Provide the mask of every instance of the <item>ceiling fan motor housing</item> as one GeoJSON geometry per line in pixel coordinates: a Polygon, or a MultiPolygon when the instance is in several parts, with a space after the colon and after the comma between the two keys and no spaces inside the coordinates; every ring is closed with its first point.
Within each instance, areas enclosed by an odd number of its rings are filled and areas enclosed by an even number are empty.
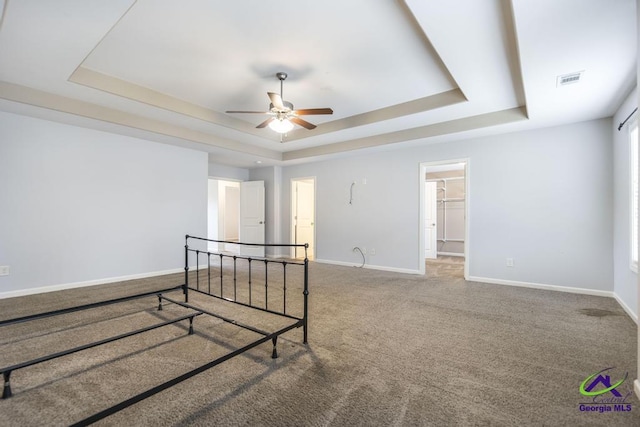
{"type": "MultiPolygon", "coordinates": [[[[287,101],[283,101],[283,104],[285,108],[283,111],[289,112],[294,110],[294,108],[293,104],[287,101]]],[[[282,110],[278,110],[273,104],[274,103],[270,103],[269,107],[270,111],[280,112],[282,110]]]]}

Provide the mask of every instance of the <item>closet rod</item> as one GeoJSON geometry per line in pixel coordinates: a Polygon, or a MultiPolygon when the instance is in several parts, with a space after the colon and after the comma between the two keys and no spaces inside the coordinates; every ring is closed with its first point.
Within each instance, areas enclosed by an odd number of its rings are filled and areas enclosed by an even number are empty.
{"type": "Polygon", "coordinates": [[[446,181],[458,180],[462,180],[466,178],[463,176],[459,177],[455,177],[443,178],[437,178],[427,179],[426,182],[446,181]]]}

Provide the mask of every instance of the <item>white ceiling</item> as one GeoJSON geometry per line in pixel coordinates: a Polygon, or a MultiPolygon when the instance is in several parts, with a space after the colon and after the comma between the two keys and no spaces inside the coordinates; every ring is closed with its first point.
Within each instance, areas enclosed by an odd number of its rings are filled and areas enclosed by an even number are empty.
{"type": "Polygon", "coordinates": [[[302,162],[357,150],[390,149],[425,140],[433,142],[609,117],[636,83],[636,0],[459,0],[444,2],[417,0],[327,0],[320,2],[246,0],[240,1],[187,0],[0,0],[4,14],[0,23],[0,109],[207,151],[212,161],[233,166],[250,167],[302,162]],[[225,114],[226,110],[268,110],[267,91],[280,91],[275,72],[288,72],[283,97],[297,108],[332,107],[334,115],[304,117],[318,126],[313,132],[299,127],[281,140],[271,129],[254,128],[268,116],[225,114]],[[584,70],[581,82],[557,88],[556,76],[584,70]]]}

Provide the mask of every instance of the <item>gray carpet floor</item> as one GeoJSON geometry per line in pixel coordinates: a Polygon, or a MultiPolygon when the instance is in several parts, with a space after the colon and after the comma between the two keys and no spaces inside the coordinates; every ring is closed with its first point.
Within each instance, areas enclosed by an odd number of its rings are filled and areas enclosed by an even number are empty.
{"type": "MultiPolygon", "coordinates": [[[[587,399],[579,394],[579,385],[587,376],[608,367],[616,367],[612,380],[628,371],[628,379],[617,389],[624,394],[632,389],[636,377],[637,326],[611,298],[466,282],[462,277],[460,262],[429,263],[427,276],[418,276],[311,263],[309,345],[302,345],[302,330],[289,331],[278,342],[279,359],[271,359],[271,343],[262,344],[254,349],[103,420],[97,425],[190,426],[309,426],[494,425],[498,426],[551,425],[640,425],[640,403],[634,395],[626,400],[633,405],[631,412],[585,413],[578,406],[587,399]]],[[[0,426],[69,425],[258,338],[256,334],[202,315],[195,320],[196,333],[188,336],[185,322],[13,372],[11,381],[14,397],[0,401],[0,426]]],[[[0,367],[182,315],[186,309],[170,304],[157,312],[157,298],[151,297],[113,306],[0,328],[0,367]]],[[[0,300],[0,320],[181,284],[180,274],[155,278],[0,300]]],[[[280,327],[279,319],[192,294],[191,300],[233,318],[267,328],[280,327]]],[[[298,275],[290,273],[287,296],[292,312],[300,311],[298,275]]],[[[270,285],[269,304],[276,304],[282,293],[270,285]]],[[[232,291],[228,282],[223,284],[226,296],[232,291]]]]}

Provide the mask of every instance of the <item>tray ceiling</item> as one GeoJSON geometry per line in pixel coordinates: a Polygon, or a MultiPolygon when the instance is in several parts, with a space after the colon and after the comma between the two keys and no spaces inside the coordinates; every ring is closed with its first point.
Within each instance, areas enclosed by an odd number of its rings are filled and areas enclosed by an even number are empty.
{"type": "Polygon", "coordinates": [[[634,84],[635,48],[624,44],[608,51],[593,45],[590,52],[574,40],[561,37],[573,30],[576,38],[618,40],[635,31],[635,2],[622,0],[616,10],[605,0],[536,1],[460,0],[454,3],[380,0],[305,2],[282,0],[276,3],[253,0],[238,2],[198,0],[179,2],[167,0],[5,0],[0,30],[0,109],[78,124],[208,151],[214,161],[246,167],[261,159],[266,165],[308,160],[327,155],[419,140],[439,141],[449,136],[516,129],[605,116],[634,84]],[[332,116],[306,116],[319,127],[311,131],[297,127],[282,139],[270,129],[255,129],[267,116],[226,114],[224,110],[268,110],[267,92],[280,90],[275,72],[288,72],[283,97],[297,108],[332,107],[332,116]],[[561,92],[550,90],[558,74],[584,70],[592,84],[561,92]],[[571,104],[577,95],[597,97],[566,116],[538,96],[542,93],[560,103],[571,104]],[[596,65],[604,58],[617,66],[607,82],[596,65]],[[566,15],[572,5],[581,5],[582,14],[566,15]],[[541,35],[535,22],[551,22],[541,35]],[[572,52],[564,52],[571,42],[576,46],[572,52]]]}

